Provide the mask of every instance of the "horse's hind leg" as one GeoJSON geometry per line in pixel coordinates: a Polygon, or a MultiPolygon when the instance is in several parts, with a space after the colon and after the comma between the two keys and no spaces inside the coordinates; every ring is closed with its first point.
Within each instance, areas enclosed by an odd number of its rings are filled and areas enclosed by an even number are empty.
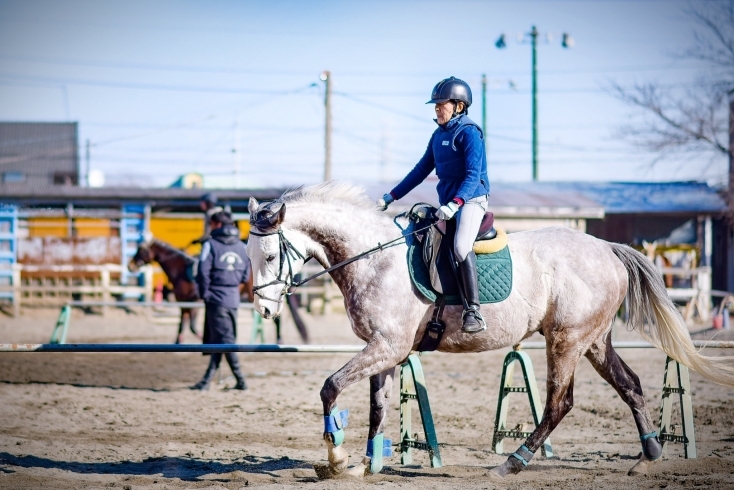
{"type": "Polygon", "coordinates": [[[552,341],[548,340],[547,353],[548,372],[547,377],[547,396],[542,420],[525,442],[515,453],[511,454],[505,463],[493,469],[492,473],[501,476],[518,473],[525,467],[538,449],[573,406],[573,388],[574,372],[580,358],[580,354],[577,350],[578,346],[565,343],[557,343],[552,346],[552,341]]]}
{"type": "Polygon", "coordinates": [[[586,356],[601,377],[613,387],[622,399],[631,409],[640,437],[643,451],[640,461],[630,470],[630,474],[637,474],[646,472],[649,462],[659,459],[662,455],[662,446],[658,440],[654,425],[646,405],[638,376],[624,362],[612,347],[611,338],[607,333],[590,347],[586,354],[586,356]]]}

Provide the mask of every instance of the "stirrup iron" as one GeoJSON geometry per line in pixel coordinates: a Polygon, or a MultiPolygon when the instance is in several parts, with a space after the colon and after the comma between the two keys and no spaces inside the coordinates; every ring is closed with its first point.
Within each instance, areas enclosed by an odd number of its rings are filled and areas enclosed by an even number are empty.
{"type": "Polygon", "coordinates": [[[462,314],[462,331],[466,333],[477,333],[486,330],[487,326],[481,314],[477,308],[473,308],[469,308],[464,310],[462,314]],[[465,325],[464,320],[468,314],[472,314],[475,319],[479,322],[481,328],[475,329],[465,329],[465,325]]]}

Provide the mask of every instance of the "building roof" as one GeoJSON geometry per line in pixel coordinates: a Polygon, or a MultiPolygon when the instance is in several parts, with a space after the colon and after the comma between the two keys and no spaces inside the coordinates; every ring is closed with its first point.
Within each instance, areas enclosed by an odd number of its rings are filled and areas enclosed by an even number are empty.
{"type": "Polygon", "coordinates": [[[578,192],[603,206],[607,214],[663,213],[668,214],[716,214],[724,212],[728,209],[725,201],[717,191],[704,182],[686,181],[682,182],[655,182],[651,183],[621,182],[604,183],[600,182],[564,182],[544,184],[565,192],[578,192]]]}
{"type": "MultiPolygon", "coordinates": [[[[541,184],[521,183],[499,183],[492,186],[489,201],[490,210],[498,217],[509,218],[567,218],[571,219],[588,218],[595,218],[600,219],[604,217],[604,208],[595,201],[576,191],[566,191],[541,184]]],[[[400,212],[418,202],[423,202],[438,206],[438,199],[436,188],[436,179],[429,178],[390,208],[400,212]]],[[[368,187],[368,194],[376,199],[392,188],[394,184],[382,184],[368,187]]]]}
{"type": "MultiPolygon", "coordinates": [[[[677,214],[681,215],[718,214],[727,211],[726,204],[718,192],[705,183],[694,182],[639,183],[560,182],[520,183],[499,182],[493,184],[489,202],[490,208],[498,217],[539,218],[578,218],[601,219],[607,214],[677,214]]],[[[146,203],[158,208],[167,207],[196,207],[204,189],[113,187],[92,188],[72,186],[36,186],[9,184],[0,184],[0,202],[25,206],[62,206],[66,205],[111,207],[125,204],[146,203]]],[[[278,198],[285,190],[276,188],[214,190],[220,202],[244,209],[250,196],[263,200],[278,198]]],[[[390,209],[400,211],[419,201],[437,205],[436,179],[428,179],[390,209]]],[[[395,185],[387,183],[367,186],[367,194],[376,200],[395,185]]]]}
{"type": "MultiPolygon", "coordinates": [[[[10,204],[18,204],[22,206],[56,206],[70,204],[77,206],[91,206],[110,207],[125,204],[149,204],[156,207],[198,206],[199,199],[208,190],[200,189],[120,187],[107,187],[93,188],[73,186],[34,186],[7,184],[0,184],[0,202],[10,204]]],[[[284,189],[268,188],[260,189],[218,189],[214,191],[221,203],[240,208],[246,206],[251,195],[259,200],[276,199],[283,193],[284,189]]]]}
{"type": "MultiPolygon", "coordinates": [[[[726,203],[715,189],[701,182],[628,183],[620,182],[498,182],[492,184],[489,202],[490,209],[499,217],[603,218],[607,214],[718,214],[727,211],[726,203]]],[[[403,209],[417,202],[426,202],[437,206],[436,179],[425,180],[393,207],[403,209]]],[[[376,199],[393,187],[395,183],[368,186],[368,194],[376,199]]]]}

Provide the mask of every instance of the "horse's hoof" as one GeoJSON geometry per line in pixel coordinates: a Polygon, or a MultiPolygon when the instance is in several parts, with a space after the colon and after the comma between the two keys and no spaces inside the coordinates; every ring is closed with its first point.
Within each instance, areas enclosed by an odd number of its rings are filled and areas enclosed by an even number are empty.
{"type": "Polygon", "coordinates": [[[329,442],[326,443],[329,447],[328,452],[328,458],[329,464],[334,474],[341,474],[347,469],[349,462],[349,452],[341,446],[335,446],[329,442]]]}
{"type": "Polygon", "coordinates": [[[501,465],[496,467],[490,471],[490,474],[496,476],[503,478],[510,474],[516,474],[520,472],[525,467],[518,459],[511,456],[501,465]]]}
{"type": "Polygon", "coordinates": [[[181,344],[183,341],[183,335],[181,335],[176,338],[175,344],[181,344]]]}
{"type": "Polygon", "coordinates": [[[317,476],[321,480],[332,479],[337,477],[339,475],[333,471],[332,467],[328,464],[318,463],[314,463],[313,466],[317,476]]]}
{"type": "Polygon", "coordinates": [[[362,479],[363,478],[370,473],[369,467],[370,459],[365,457],[360,463],[344,471],[343,475],[349,477],[362,479]]]}
{"type": "Polygon", "coordinates": [[[318,478],[321,480],[344,478],[363,479],[369,472],[369,467],[362,462],[355,466],[347,468],[347,469],[340,471],[335,470],[330,464],[314,463],[314,469],[318,478]]]}
{"type": "Polygon", "coordinates": [[[647,474],[649,469],[655,462],[647,458],[643,455],[639,461],[629,470],[628,475],[631,476],[643,475],[647,474]]]}

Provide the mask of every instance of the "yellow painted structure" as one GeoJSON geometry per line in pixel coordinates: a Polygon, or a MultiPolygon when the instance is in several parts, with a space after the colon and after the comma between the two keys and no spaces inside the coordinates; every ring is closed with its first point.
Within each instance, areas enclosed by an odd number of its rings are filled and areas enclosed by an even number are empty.
{"type": "MultiPolygon", "coordinates": [[[[198,244],[191,244],[192,241],[201,237],[204,232],[204,216],[202,212],[202,218],[196,218],[185,217],[179,218],[167,216],[168,217],[152,217],[150,221],[150,231],[155,238],[168,243],[175,247],[183,250],[190,255],[198,255],[202,247],[198,244]]],[[[237,222],[240,231],[240,237],[244,240],[248,238],[250,228],[248,220],[241,220],[237,222]]],[[[157,284],[161,281],[164,285],[168,282],[166,276],[162,272],[154,273],[153,283],[157,284]]]]}
{"type": "MultiPolygon", "coordinates": [[[[191,244],[192,241],[202,236],[204,232],[204,217],[203,212],[200,218],[191,217],[191,214],[178,217],[169,215],[165,217],[151,217],[149,230],[154,237],[186,252],[191,255],[199,255],[201,247],[199,244],[191,244]]],[[[30,238],[43,237],[70,238],[69,217],[36,217],[28,218],[28,230],[30,238]]],[[[119,228],[113,227],[110,219],[90,218],[73,218],[71,222],[72,236],[85,238],[119,236],[119,228]]],[[[241,220],[237,222],[242,240],[247,240],[250,228],[248,220],[241,220]]],[[[168,280],[163,272],[154,273],[153,284],[161,283],[166,284],[168,280]]]]}
{"type": "MultiPolygon", "coordinates": [[[[34,217],[28,219],[28,224],[29,238],[43,237],[70,238],[69,231],[69,219],[66,217],[34,217]]],[[[116,230],[112,230],[110,219],[88,218],[73,218],[72,223],[72,236],[93,238],[98,237],[109,237],[118,234],[116,230]]]]}

